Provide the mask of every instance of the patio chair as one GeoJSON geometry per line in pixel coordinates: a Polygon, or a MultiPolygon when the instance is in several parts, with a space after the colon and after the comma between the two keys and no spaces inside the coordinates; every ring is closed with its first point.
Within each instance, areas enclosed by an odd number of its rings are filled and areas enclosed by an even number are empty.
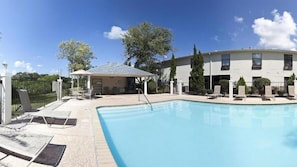
{"type": "Polygon", "coordinates": [[[84,92],[84,97],[87,98],[92,99],[93,93],[93,89],[87,89],[85,93],[84,92]]]}
{"type": "MultiPolygon", "coordinates": [[[[2,127],[0,127],[0,147],[6,150],[11,151],[18,154],[32,158],[30,160],[26,166],[29,166],[40,154],[46,147],[50,142],[52,140],[53,136],[42,135],[40,134],[36,134],[25,132],[27,133],[17,131],[10,129],[2,127]]],[[[5,158],[0,159],[0,160],[4,160],[5,158]]]]}
{"type": "Polygon", "coordinates": [[[272,94],[272,90],[271,86],[265,86],[265,94],[263,96],[263,100],[268,100],[272,99],[275,100],[275,95],[272,94]]]}
{"type": "Polygon", "coordinates": [[[222,97],[222,94],[220,93],[221,89],[221,86],[219,85],[215,85],[214,88],[214,92],[213,93],[208,95],[209,100],[210,99],[213,99],[218,97],[222,97]]]}
{"type": "Polygon", "coordinates": [[[242,99],[246,100],[245,86],[240,85],[238,88],[238,93],[235,97],[235,99],[242,99]]]}
{"type": "Polygon", "coordinates": [[[289,85],[288,88],[288,94],[287,98],[290,100],[296,100],[295,95],[295,89],[294,85],[289,85]]]}
{"type": "Polygon", "coordinates": [[[52,105],[41,110],[32,109],[32,108],[28,94],[27,90],[23,89],[18,89],[20,90],[16,90],[19,92],[19,96],[20,98],[23,111],[26,112],[27,116],[31,117],[29,123],[33,123],[32,122],[35,117],[42,117],[45,124],[49,126],[49,124],[47,120],[46,121],[46,117],[49,117],[54,119],[58,118],[59,119],[65,119],[65,123],[64,121],[63,126],[64,128],[70,116],[71,112],[72,111],[63,111],[53,110],[57,107],[63,103],[60,103],[56,102],[57,105],[52,104],[52,105]]]}

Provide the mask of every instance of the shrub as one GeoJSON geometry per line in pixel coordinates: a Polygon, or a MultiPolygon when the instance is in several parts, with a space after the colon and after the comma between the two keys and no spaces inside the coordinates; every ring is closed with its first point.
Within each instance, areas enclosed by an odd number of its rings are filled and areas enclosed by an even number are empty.
{"type": "Polygon", "coordinates": [[[288,85],[294,85],[294,81],[296,78],[294,72],[289,78],[287,82],[288,85]]]}
{"type": "Polygon", "coordinates": [[[255,79],[253,83],[253,84],[256,88],[257,89],[259,94],[263,94],[264,92],[264,87],[270,85],[271,81],[269,79],[265,78],[257,78],[259,79],[255,79]]]}
{"type": "Polygon", "coordinates": [[[213,90],[211,89],[207,89],[207,94],[212,94],[213,92],[213,90]]]}
{"type": "Polygon", "coordinates": [[[238,87],[241,86],[245,86],[245,91],[246,95],[248,92],[248,88],[245,81],[243,77],[240,77],[238,81],[237,80],[236,88],[238,91],[238,87]]]}
{"type": "Polygon", "coordinates": [[[221,92],[224,94],[228,94],[229,90],[229,80],[223,79],[219,81],[219,83],[221,86],[221,92]]]}
{"type": "Polygon", "coordinates": [[[157,88],[156,82],[152,79],[148,81],[148,93],[156,93],[156,86],[157,88]]]}

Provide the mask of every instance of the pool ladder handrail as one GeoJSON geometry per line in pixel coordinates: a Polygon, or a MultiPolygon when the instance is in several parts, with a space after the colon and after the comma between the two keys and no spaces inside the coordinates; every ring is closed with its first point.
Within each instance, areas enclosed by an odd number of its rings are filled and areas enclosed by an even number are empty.
{"type": "Polygon", "coordinates": [[[140,101],[140,94],[144,94],[143,95],[145,97],[147,104],[149,104],[151,108],[152,111],[153,109],[152,104],[151,103],[147,97],[143,92],[144,91],[140,88],[137,88],[138,92],[138,101],[140,101]]]}

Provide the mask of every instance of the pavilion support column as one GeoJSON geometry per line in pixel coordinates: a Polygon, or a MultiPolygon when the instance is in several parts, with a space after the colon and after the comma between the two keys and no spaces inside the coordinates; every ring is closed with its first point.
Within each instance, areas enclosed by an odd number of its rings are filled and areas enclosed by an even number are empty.
{"type": "Polygon", "coordinates": [[[90,75],[86,76],[88,77],[87,82],[87,89],[90,90],[91,88],[91,76],[90,75]]]}
{"type": "Polygon", "coordinates": [[[229,80],[229,99],[232,100],[233,98],[233,81],[231,80],[229,80]]]}
{"type": "Polygon", "coordinates": [[[170,95],[173,95],[173,85],[174,81],[172,79],[170,82],[170,95]]]}
{"type": "Polygon", "coordinates": [[[145,78],[144,83],[144,95],[147,95],[147,80],[145,78]]]}
{"type": "Polygon", "coordinates": [[[178,94],[181,95],[182,95],[182,81],[181,79],[178,83],[178,94]]]}

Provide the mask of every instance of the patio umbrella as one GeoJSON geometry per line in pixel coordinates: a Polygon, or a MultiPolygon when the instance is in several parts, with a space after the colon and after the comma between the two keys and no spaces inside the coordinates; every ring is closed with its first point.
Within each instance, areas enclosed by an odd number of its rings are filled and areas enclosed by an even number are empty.
{"type": "MultiPolygon", "coordinates": [[[[92,74],[93,73],[83,70],[79,70],[75,71],[71,73],[70,74],[70,75],[77,76],[87,76],[92,74]]],[[[79,86],[79,78],[78,80],[78,88],[79,86]]]]}

